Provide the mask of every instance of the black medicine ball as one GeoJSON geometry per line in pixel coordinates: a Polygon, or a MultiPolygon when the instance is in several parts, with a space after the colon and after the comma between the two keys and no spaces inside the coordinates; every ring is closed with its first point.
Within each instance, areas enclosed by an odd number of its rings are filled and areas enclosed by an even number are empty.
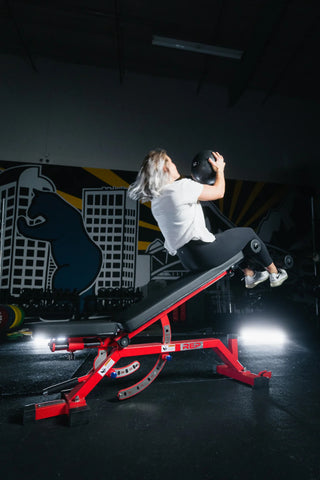
{"type": "Polygon", "coordinates": [[[214,185],[216,177],[216,172],[212,168],[211,164],[208,162],[208,158],[216,160],[213,155],[211,150],[203,150],[196,155],[192,161],[191,172],[191,177],[196,181],[200,183],[205,184],[214,185]]]}

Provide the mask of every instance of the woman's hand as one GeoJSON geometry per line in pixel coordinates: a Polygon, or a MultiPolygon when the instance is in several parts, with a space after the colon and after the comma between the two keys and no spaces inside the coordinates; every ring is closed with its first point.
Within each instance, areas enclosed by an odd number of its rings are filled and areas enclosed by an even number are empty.
{"type": "Polygon", "coordinates": [[[210,158],[208,160],[212,167],[215,172],[223,172],[225,167],[224,157],[217,152],[212,152],[212,153],[215,158],[215,160],[214,160],[210,158]]]}
{"type": "Polygon", "coordinates": [[[216,174],[216,179],[214,185],[210,185],[204,184],[203,189],[198,199],[200,201],[206,201],[217,200],[223,198],[225,193],[225,184],[224,171],[225,165],[224,158],[217,152],[212,152],[212,153],[216,160],[215,161],[209,158],[208,160],[216,174]]]}

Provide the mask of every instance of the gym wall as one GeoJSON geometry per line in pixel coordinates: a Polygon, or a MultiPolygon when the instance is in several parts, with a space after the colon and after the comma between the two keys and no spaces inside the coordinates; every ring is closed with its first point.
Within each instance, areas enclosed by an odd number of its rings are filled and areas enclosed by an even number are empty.
{"type": "Polygon", "coordinates": [[[32,69],[25,59],[7,55],[0,55],[0,160],[18,162],[44,163],[136,171],[148,149],[159,147],[165,148],[176,162],[181,173],[189,176],[191,161],[196,152],[207,148],[217,150],[223,154],[227,163],[226,174],[228,178],[279,183],[318,186],[318,136],[317,125],[314,121],[318,114],[316,105],[291,98],[272,96],[263,104],[264,94],[257,91],[247,91],[235,106],[228,108],[228,97],[226,89],[205,83],[198,95],[196,84],[179,79],[156,78],[128,73],[120,86],[117,72],[106,69],[59,63],[54,61],[37,58],[37,73],[32,69]]]}
{"type": "MultiPolygon", "coordinates": [[[[233,108],[227,107],[227,91],[216,86],[204,85],[198,96],[194,83],[129,74],[119,85],[117,73],[106,69],[64,64],[37,58],[38,73],[34,72],[24,59],[7,55],[0,55],[0,119],[1,257],[1,303],[19,303],[20,292],[50,290],[74,292],[77,298],[87,299],[92,295],[93,309],[97,307],[96,296],[107,290],[126,289],[125,298],[134,297],[136,289],[157,281],[169,281],[182,274],[184,270],[175,257],[169,257],[163,249],[162,237],[148,207],[126,199],[125,189],[133,180],[145,154],[152,147],[165,147],[183,175],[190,175],[191,160],[196,152],[208,147],[220,151],[226,159],[227,192],[224,200],[204,207],[208,225],[215,231],[234,225],[253,227],[271,247],[280,264],[288,254],[292,254],[301,279],[312,276],[312,228],[310,198],[318,184],[317,133],[314,118],[317,113],[314,105],[287,98],[270,97],[262,106],[260,92],[247,92],[233,108]]],[[[82,301],[79,310],[86,308],[82,301]]]]}
{"type": "MultiPolygon", "coordinates": [[[[167,255],[163,247],[163,238],[147,204],[140,205],[127,197],[127,188],[136,176],[136,172],[85,167],[74,167],[51,165],[26,164],[1,161],[0,167],[1,235],[0,243],[1,255],[1,268],[0,289],[18,297],[23,289],[66,290],[81,295],[90,293],[97,295],[101,289],[120,288],[135,289],[147,284],[152,280],[173,280],[185,272],[177,257],[167,255]]],[[[305,256],[312,243],[311,230],[310,197],[305,189],[277,184],[228,179],[225,199],[214,202],[205,202],[203,206],[208,226],[214,233],[235,226],[251,226],[271,248],[280,263],[292,252],[297,260],[300,254],[305,256]]]]}

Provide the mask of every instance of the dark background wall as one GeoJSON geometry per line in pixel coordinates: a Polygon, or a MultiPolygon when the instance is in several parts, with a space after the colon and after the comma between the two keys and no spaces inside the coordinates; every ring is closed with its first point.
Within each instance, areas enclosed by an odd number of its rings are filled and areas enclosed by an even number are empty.
{"type": "Polygon", "coordinates": [[[318,187],[318,129],[317,125],[318,105],[311,100],[274,95],[263,101],[264,95],[257,90],[247,89],[235,106],[228,106],[227,91],[225,87],[207,83],[197,95],[196,82],[180,79],[158,78],[129,72],[120,85],[116,71],[111,69],[62,63],[50,59],[37,58],[37,72],[32,69],[25,58],[0,54],[0,160],[32,162],[129,170],[136,171],[149,148],[160,147],[166,148],[177,164],[182,173],[188,174],[192,157],[199,150],[209,148],[217,150],[224,155],[227,163],[226,177],[237,179],[297,184],[318,187]]]}

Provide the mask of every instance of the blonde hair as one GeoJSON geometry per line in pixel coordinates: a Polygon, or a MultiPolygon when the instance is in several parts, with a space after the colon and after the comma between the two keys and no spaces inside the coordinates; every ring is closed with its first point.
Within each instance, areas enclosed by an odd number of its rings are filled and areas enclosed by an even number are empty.
{"type": "Polygon", "coordinates": [[[139,200],[143,203],[151,200],[154,198],[159,196],[162,188],[170,182],[170,173],[164,170],[167,159],[167,152],[162,149],[150,151],[146,156],[134,183],[129,186],[128,193],[129,197],[135,200],[139,200]]]}

